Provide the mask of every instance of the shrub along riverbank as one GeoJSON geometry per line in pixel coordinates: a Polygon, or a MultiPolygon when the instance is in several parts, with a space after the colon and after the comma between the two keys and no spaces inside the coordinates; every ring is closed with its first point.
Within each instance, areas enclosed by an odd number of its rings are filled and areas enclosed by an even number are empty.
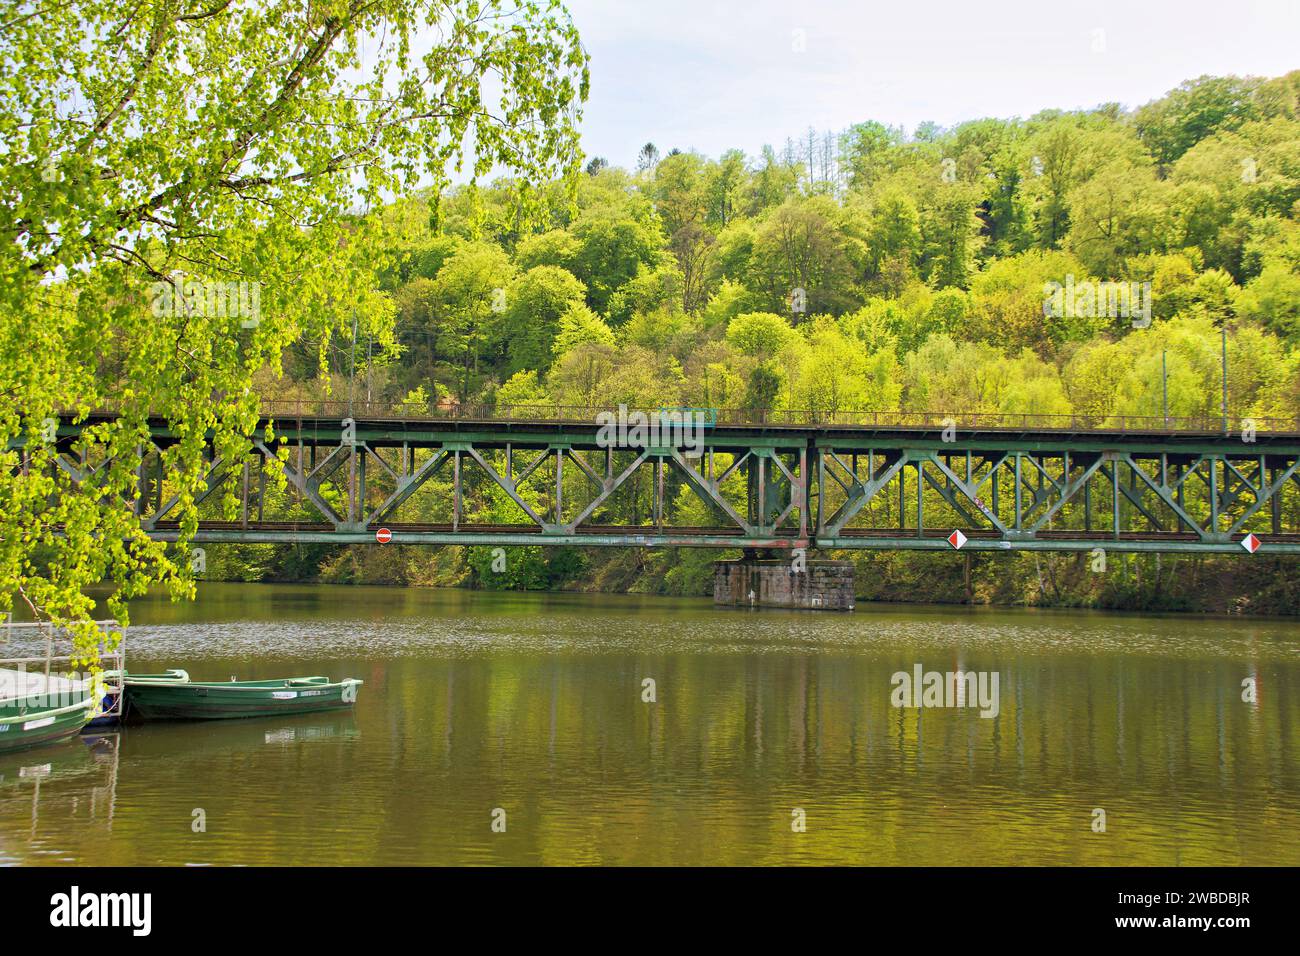
{"type": "MultiPolygon", "coordinates": [[[[854,561],[859,601],[950,603],[1270,615],[1300,615],[1300,561],[1268,556],[1137,555],[1107,554],[1104,572],[1091,554],[968,554],[897,552],[830,552],[827,556],[854,561]]],[[[211,545],[206,550],[206,580],[285,582],[579,591],[695,596],[712,594],[712,562],[740,553],[700,549],[556,548],[505,548],[505,570],[493,571],[493,551],[488,547],[211,545]]]]}

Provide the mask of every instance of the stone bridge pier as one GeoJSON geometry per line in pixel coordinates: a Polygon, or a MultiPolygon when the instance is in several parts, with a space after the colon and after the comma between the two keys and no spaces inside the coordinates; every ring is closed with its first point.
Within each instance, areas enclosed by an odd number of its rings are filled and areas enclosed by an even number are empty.
{"type": "Polygon", "coordinates": [[[789,555],[781,556],[765,549],[746,549],[741,559],[719,561],[714,563],[714,603],[721,606],[849,611],[854,609],[854,567],[850,561],[808,559],[799,565],[789,555]]]}

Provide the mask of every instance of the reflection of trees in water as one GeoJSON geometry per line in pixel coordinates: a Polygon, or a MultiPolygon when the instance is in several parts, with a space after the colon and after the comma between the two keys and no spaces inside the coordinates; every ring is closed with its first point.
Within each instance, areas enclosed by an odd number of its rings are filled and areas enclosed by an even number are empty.
{"type": "MultiPolygon", "coordinates": [[[[1269,829],[1296,817],[1296,726],[1300,713],[1288,701],[1294,669],[1287,660],[1270,667],[1225,658],[1148,654],[1010,653],[988,648],[888,650],[867,659],[854,650],[777,653],[725,653],[502,657],[434,663],[441,675],[424,685],[437,699],[426,704],[437,726],[437,811],[413,804],[408,794],[392,790],[384,799],[390,820],[415,814],[427,859],[465,859],[483,803],[506,793],[529,808],[528,860],[666,859],[622,831],[673,834],[700,825],[699,845],[733,845],[733,861],[749,862],[789,821],[773,823],[774,808],[808,805],[814,825],[840,824],[864,832],[887,816],[897,844],[923,839],[917,827],[986,828],[975,840],[987,852],[1006,854],[1021,844],[1038,861],[1078,859],[1121,842],[1084,846],[1092,807],[1104,806],[1146,854],[1177,853],[1184,863],[1233,843],[1260,845],[1269,829]],[[998,716],[983,718],[975,698],[964,708],[893,708],[891,674],[911,670],[919,658],[925,671],[996,671],[999,676],[998,716]],[[1258,703],[1241,700],[1241,680],[1262,669],[1265,682],[1258,703]],[[601,842],[573,845],[574,827],[600,827],[601,842]],[[656,678],[659,700],[648,705],[639,696],[643,677],[656,678]]],[[[391,684],[420,683],[429,662],[390,670],[391,684]]],[[[868,851],[850,842],[827,859],[861,860],[868,851]]],[[[407,766],[419,765],[420,742],[406,741],[407,766]]],[[[676,849],[676,862],[694,860],[693,838],[684,838],[693,850],[676,849]]],[[[876,859],[904,861],[893,844],[876,859]]]]}
{"type": "Polygon", "coordinates": [[[791,623],[788,641],[739,653],[709,648],[580,654],[564,644],[529,653],[498,647],[457,659],[399,658],[367,671],[369,695],[353,714],[198,724],[143,724],[107,736],[99,755],[81,740],[0,760],[0,859],[38,860],[54,848],[88,861],[237,862],[794,862],[951,862],[958,845],[976,854],[963,862],[1210,862],[1213,855],[1282,862],[1294,857],[1297,804],[1295,666],[1280,645],[1253,655],[1119,653],[1055,646],[1028,651],[978,643],[961,647],[828,645],[813,627],[791,623]],[[925,671],[995,671],[1000,674],[999,714],[982,719],[973,700],[966,709],[893,708],[891,674],[919,663],[925,671]],[[117,799],[118,824],[110,849],[100,850],[115,812],[105,760],[119,748],[130,800],[117,799]],[[1088,830],[1092,807],[1105,807],[1112,829],[1103,839],[1088,830]],[[790,808],[806,808],[810,829],[791,844],[790,808]],[[487,814],[499,806],[510,816],[507,834],[491,834],[487,814]],[[191,806],[208,811],[208,835],[189,832],[191,806]],[[1241,700],[1243,678],[1257,679],[1257,701],[1241,700]],[[656,701],[643,700],[643,679],[656,680],[656,701]]]}
{"type": "Polygon", "coordinates": [[[996,671],[999,675],[998,715],[981,718],[978,699],[965,700],[966,707],[896,708],[890,704],[891,674],[914,668],[915,661],[886,662],[827,654],[677,657],[670,664],[640,663],[635,673],[609,674],[605,662],[569,658],[447,662],[441,680],[424,688],[435,698],[442,764],[484,748],[493,766],[529,758],[521,752],[535,726],[553,772],[580,773],[594,746],[628,736],[653,764],[700,763],[706,772],[763,770],[817,775],[821,767],[865,762],[898,773],[957,772],[1009,786],[1032,776],[1041,782],[1075,780],[1101,773],[1109,779],[1157,789],[1172,780],[1218,787],[1229,774],[1244,780],[1251,772],[1279,782],[1295,777],[1294,706],[1287,704],[1292,676],[1287,668],[1274,668],[1261,676],[1256,665],[1236,662],[1148,658],[1037,657],[1011,662],[973,658],[966,652],[924,662],[924,671],[996,671]],[[640,680],[654,675],[661,695],[654,705],[640,701],[640,680]],[[1241,680],[1254,674],[1259,690],[1255,703],[1241,700],[1241,680]]]}

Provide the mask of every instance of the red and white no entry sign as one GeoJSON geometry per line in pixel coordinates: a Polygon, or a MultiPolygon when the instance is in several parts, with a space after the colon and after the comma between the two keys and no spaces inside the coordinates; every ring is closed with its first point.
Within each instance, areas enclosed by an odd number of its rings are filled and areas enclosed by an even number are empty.
{"type": "Polygon", "coordinates": [[[387,527],[382,527],[376,530],[375,537],[376,541],[381,544],[388,543],[392,537],[391,531],[387,527]]]}

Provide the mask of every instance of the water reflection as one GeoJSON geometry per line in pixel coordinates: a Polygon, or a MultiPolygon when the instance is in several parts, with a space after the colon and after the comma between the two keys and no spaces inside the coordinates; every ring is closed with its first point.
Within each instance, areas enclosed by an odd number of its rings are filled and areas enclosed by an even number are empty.
{"type": "Polygon", "coordinates": [[[866,608],[851,616],[719,611],[699,602],[391,590],[210,586],[196,607],[144,604],[130,639],[133,668],[187,667],[195,679],[315,673],[365,678],[355,713],[266,720],[132,726],[113,739],[113,773],[84,742],[8,758],[26,766],[52,765],[40,782],[0,771],[0,850],[7,861],[75,860],[92,863],[632,863],[1172,864],[1300,862],[1296,683],[1300,654],[1293,623],[914,608],[866,608]],[[892,673],[925,669],[997,672],[1000,690],[997,716],[980,718],[978,708],[899,709],[890,705],[892,673]],[[791,832],[792,809],[806,811],[808,832],[791,832]],[[506,833],[491,832],[491,813],[505,810],[506,833]],[[1090,829],[1096,807],[1106,810],[1107,832],[1090,829]],[[655,680],[656,701],[643,701],[644,679],[655,680]],[[1243,701],[1243,680],[1255,679],[1255,700],[1243,701]],[[202,810],[206,829],[194,831],[195,810],[202,810]]]}
{"type": "Polygon", "coordinates": [[[52,836],[63,830],[76,830],[81,838],[110,835],[113,827],[119,759],[119,737],[116,733],[84,737],[41,748],[0,756],[0,862],[75,862],[75,855],[66,853],[52,836]]]}

